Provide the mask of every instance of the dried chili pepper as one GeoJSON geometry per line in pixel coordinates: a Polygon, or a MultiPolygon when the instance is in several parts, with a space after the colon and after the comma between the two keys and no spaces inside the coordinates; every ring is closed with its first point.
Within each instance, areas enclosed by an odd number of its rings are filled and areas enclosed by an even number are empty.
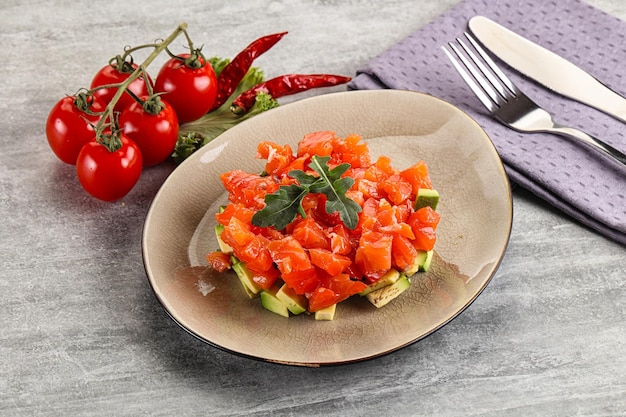
{"type": "Polygon", "coordinates": [[[259,56],[264,53],[277,43],[288,32],[282,32],[261,37],[251,43],[232,59],[233,60],[225,66],[218,76],[218,90],[216,98],[211,111],[220,107],[233,93],[250,68],[254,60],[259,56]]]}
{"type": "Polygon", "coordinates": [[[231,111],[236,114],[244,114],[254,105],[257,94],[263,92],[271,95],[274,99],[315,88],[334,86],[349,82],[352,78],[345,76],[326,74],[288,74],[279,76],[259,84],[239,95],[233,102],[231,106],[231,111]]]}

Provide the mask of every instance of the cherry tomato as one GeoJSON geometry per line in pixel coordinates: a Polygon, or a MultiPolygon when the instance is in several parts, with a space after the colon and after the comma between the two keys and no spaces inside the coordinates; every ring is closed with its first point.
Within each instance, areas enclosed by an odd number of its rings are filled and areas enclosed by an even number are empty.
{"type": "Polygon", "coordinates": [[[173,108],[166,101],[156,97],[154,103],[148,96],[144,96],[140,99],[149,103],[149,109],[156,106],[157,115],[147,111],[141,103],[134,101],[122,111],[119,117],[119,125],[123,132],[137,144],[141,151],[144,166],[154,166],[166,160],[172,153],[177,141],[179,128],[177,116],[173,108]]]}
{"type": "MultiPolygon", "coordinates": [[[[98,122],[100,116],[88,114],[80,109],[77,105],[78,101],[76,96],[66,96],[55,104],[50,112],[46,122],[46,134],[49,145],[57,157],[64,162],[71,164],[76,164],[77,157],[84,144],[95,139],[95,132],[92,126],[98,122]]],[[[104,110],[104,105],[94,95],[86,99],[90,102],[85,102],[93,112],[100,112],[104,110]]]]}
{"type": "Polygon", "coordinates": [[[170,103],[176,112],[180,123],[186,123],[198,119],[210,111],[215,100],[217,92],[217,80],[212,66],[201,57],[198,58],[202,66],[198,68],[192,68],[186,65],[183,60],[189,57],[189,54],[180,54],[180,59],[172,58],[163,65],[158,74],[155,83],[155,93],[168,93],[161,96],[170,103]]]}
{"type": "Polygon", "coordinates": [[[120,134],[121,147],[115,151],[111,151],[104,145],[96,141],[86,143],[80,152],[76,162],[77,173],[79,181],[85,190],[94,197],[106,201],[115,201],[126,195],[133,187],[139,179],[142,169],[142,156],[138,146],[124,134],[120,134]]]}
{"type": "MultiPolygon", "coordinates": [[[[112,65],[108,65],[100,69],[93,78],[91,84],[91,88],[112,84],[118,84],[124,82],[131,74],[133,70],[137,68],[137,64],[128,64],[128,70],[120,71],[117,66],[112,65]]],[[[144,78],[141,76],[128,85],[128,90],[132,91],[135,95],[140,96],[149,95],[144,78]]],[[[95,90],[95,94],[106,104],[110,102],[118,89],[114,87],[110,88],[104,88],[95,90]]],[[[120,111],[132,103],[134,100],[131,95],[125,93],[120,98],[114,107],[114,111],[120,111]]],[[[149,82],[152,83],[152,80],[148,77],[149,82]]]]}

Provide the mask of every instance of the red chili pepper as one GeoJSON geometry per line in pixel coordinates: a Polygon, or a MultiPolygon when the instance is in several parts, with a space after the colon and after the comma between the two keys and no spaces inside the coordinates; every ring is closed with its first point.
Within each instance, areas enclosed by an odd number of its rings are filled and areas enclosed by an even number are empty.
{"type": "Polygon", "coordinates": [[[275,99],[311,89],[316,88],[333,86],[349,82],[352,78],[345,76],[326,74],[287,74],[269,80],[259,84],[239,95],[233,102],[231,106],[231,111],[236,114],[245,114],[255,103],[256,97],[258,93],[263,92],[267,93],[275,99]]]}
{"type": "Polygon", "coordinates": [[[223,69],[218,77],[218,91],[215,101],[211,110],[214,110],[221,106],[233,93],[250,68],[254,60],[273,46],[288,32],[283,32],[265,36],[257,39],[251,43],[237,55],[223,69]]]}

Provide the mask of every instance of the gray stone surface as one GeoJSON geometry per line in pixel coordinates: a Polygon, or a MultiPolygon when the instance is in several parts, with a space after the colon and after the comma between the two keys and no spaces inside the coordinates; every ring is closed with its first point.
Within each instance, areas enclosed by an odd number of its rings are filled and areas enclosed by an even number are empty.
{"type": "MultiPolygon", "coordinates": [[[[101,203],[87,196],[78,184],[73,167],[59,163],[48,148],[43,129],[49,109],[61,97],[89,84],[92,75],[126,44],[137,44],[168,35],[180,21],[188,21],[190,34],[212,55],[232,56],[255,37],[287,29],[291,33],[258,62],[269,77],[287,72],[331,72],[351,74],[362,64],[457,2],[453,0],[324,1],[262,0],[253,2],[187,1],[32,1],[3,0],[0,5],[0,147],[0,209],[3,220],[0,224],[0,414],[9,416],[54,415],[246,415],[390,415],[474,415],[609,416],[626,414],[626,259],[624,247],[600,237],[520,190],[514,192],[515,215],[510,245],[499,271],[482,295],[462,314],[444,328],[420,342],[383,358],[347,366],[310,369],[273,365],[231,355],[195,340],[170,320],[152,294],[142,266],[140,240],[143,222],[151,199],[173,167],[163,166],[147,170],[134,190],[119,203],[101,203]]],[[[589,0],[591,4],[626,20],[626,8],[620,0],[589,0]]]]}

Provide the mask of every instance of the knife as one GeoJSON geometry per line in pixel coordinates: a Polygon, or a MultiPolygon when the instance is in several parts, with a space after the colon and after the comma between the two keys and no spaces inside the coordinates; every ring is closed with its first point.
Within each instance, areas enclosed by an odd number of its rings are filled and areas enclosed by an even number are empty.
{"type": "Polygon", "coordinates": [[[626,98],[612,90],[590,74],[569,61],[521,36],[483,16],[475,16],[469,20],[469,29],[480,42],[496,56],[511,67],[548,88],[566,97],[573,99],[604,112],[626,123],[626,98]]]}

